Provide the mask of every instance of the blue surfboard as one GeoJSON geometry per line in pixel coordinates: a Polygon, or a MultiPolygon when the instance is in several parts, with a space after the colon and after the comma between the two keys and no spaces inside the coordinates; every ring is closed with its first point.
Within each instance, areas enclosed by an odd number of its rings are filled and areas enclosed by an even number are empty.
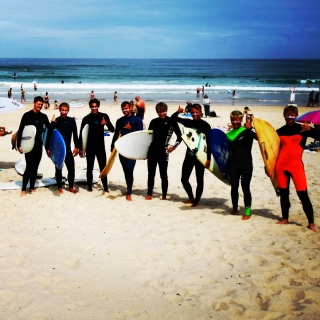
{"type": "Polygon", "coordinates": [[[215,128],[211,129],[208,133],[211,151],[212,154],[216,162],[221,173],[224,173],[224,176],[226,180],[230,183],[229,171],[230,161],[230,153],[231,149],[230,146],[230,142],[227,137],[227,136],[222,130],[215,128]]]}
{"type": "Polygon", "coordinates": [[[64,140],[62,136],[58,130],[56,129],[55,128],[53,132],[52,132],[49,149],[50,151],[50,158],[58,169],[62,170],[63,165],[66,155],[66,145],[64,140]]]}
{"type": "Polygon", "coordinates": [[[46,142],[48,131],[48,129],[44,126],[41,136],[42,142],[44,146],[46,146],[46,142]]]}

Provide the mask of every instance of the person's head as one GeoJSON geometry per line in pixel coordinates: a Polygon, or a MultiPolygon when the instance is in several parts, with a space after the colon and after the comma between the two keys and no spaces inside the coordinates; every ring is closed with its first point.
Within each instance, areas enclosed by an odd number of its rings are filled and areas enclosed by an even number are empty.
{"type": "Polygon", "coordinates": [[[163,102],[159,102],[156,106],[155,108],[157,113],[160,118],[164,119],[166,117],[168,108],[167,104],[166,104],[163,102]]]}
{"type": "Polygon", "coordinates": [[[208,95],[205,94],[204,97],[206,100],[208,97],[208,95]]]}
{"type": "Polygon", "coordinates": [[[57,103],[57,100],[54,100],[54,103],[57,103]]]}
{"type": "Polygon", "coordinates": [[[117,91],[115,91],[115,94],[117,94],[117,91]]]}
{"type": "Polygon", "coordinates": [[[43,107],[44,101],[43,97],[40,96],[36,96],[34,99],[34,106],[33,111],[37,113],[41,111],[42,107],[43,107]]]}
{"type": "Polygon", "coordinates": [[[46,92],[46,95],[48,95],[48,92],[46,92]]]}
{"type": "Polygon", "coordinates": [[[140,99],[139,95],[138,97],[137,95],[135,98],[136,101],[139,101],[140,99]]]}
{"type": "Polygon", "coordinates": [[[61,103],[59,106],[60,116],[61,118],[65,118],[68,114],[69,110],[69,104],[65,102],[61,103]]]}
{"type": "Polygon", "coordinates": [[[91,92],[92,93],[94,93],[93,89],[91,92]]]}
{"type": "Polygon", "coordinates": [[[121,103],[121,107],[122,113],[123,113],[125,117],[127,117],[131,116],[132,111],[132,107],[131,107],[129,102],[127,101],[125,101],[121,103]]]}
{"type": "Polygon", "coordinates": [[[230,120],[233,128],[238,129],[236,128],[240,128],[243,118],[243,114],[242,112],[238,110],[235,110],[230,113],[230,120]]]}
{"type": "Polygon", "coordinates": [[[197,120],[201,118],[202,114],[202,109],[201,105],[197,104],[193,104],[188,108],[190,108],[190,112],[192,116],[193,120],[197,120]]]}
{"type": "Polygon", "coordinates": [[[289,105],[284,108],[283,115],[285,119],[287,125],[292,125],[294,124],[296,119],[298,116],[298,108],[295,106],[289,105]]]}
{"type": "Polygon", "coordinates": [[[98,110],[100,106],[100,101],[98,99],[94,98],[95,99],[91,99],[89,102],[89,106],[91,110],[91,113],[96,114],[98,113],[98,110]]]}

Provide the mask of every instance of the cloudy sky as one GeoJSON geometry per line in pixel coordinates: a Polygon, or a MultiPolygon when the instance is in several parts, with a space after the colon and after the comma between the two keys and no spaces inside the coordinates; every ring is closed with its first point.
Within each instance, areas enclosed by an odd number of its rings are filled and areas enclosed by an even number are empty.
{"type": "Polygon", "coordinates": [[[0,58],[24,57],[29,58],[320,58],[320,0],[291,1],[287,0],[169,0],[93,0],[89,1],[81,0],[0,0],[0,58]]]}

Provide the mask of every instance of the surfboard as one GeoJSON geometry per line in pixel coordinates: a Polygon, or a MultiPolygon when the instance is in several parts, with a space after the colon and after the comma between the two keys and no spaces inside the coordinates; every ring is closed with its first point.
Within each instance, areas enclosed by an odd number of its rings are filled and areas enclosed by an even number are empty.
{"type": "Polygon", "coordinates": [[[41,135],[42,142],[44,146],[46,146],[46,142],[48,131],[49,130],[45,127],[43,130],[42,134],[41,135]]]}
{"type": "MultiPolygon", "coordinates": [[[[15,169],[19,175],[23,175],[25,171],[26,167],[26,161],[24,160],[20,160],[15,162],[15,169]]],[[[37,175],[37,179],[41,179],[43,176],[42,172],[38,168],[37,175]]]]}
{"type": "Polygon", "coordinates": [[[50,158],[55,165],[58,169],[62,170],[64,161],[66,156],[66,145],[64,140],[62,136],[58,130],[54,129],[51,136],[50,144],[49,148],[50,154],[50,158]]]}
{"type": "Polygon", "coordinates": [[[87,124],[83,127],[82,132],[82,153],[85,158],[85,156],[86,150],[88,137],[89,129],[89,125],[87,124]]]}
{"type": "Polygon", "coordinates": [[[70,102],[68,103],[70,108],[80,108],[84,107],[84,104],[80,102],[70,102]]]}
{"type": "Polygon", "coordinates": [[[209,138],[211,151],[220,171],[220,172],[224,173],[224,176],[227,182],[230,184],[229,168],[230,166],[230,152],[231,154],[230,146],[230,142],[227,137],[227,136],[222,130],[215,128],[210,130],[207,134],[209,138]]]}
{"type": "Polygon", "coordinates": [[[234,92],[232,90],[228,90],[228,93],[232,94],[234,92]]]}
{"type": "MultiPolygon", "coordinates": [[[[0,182],[0,190],[12,190],[21,189],[22,187],[22,182],[21,180],[19,181],[14,181],[4,182],[0,182]]],[[[53,178],[44,178],[42,179],[36,180],[35,184],[35,188],[43,187],[52,186],[57,184],[55,179],[53,178]]],[[[61,183],[65,183],[67,179],[63,178],[61,183]]],[[[27,188],[31,187],[30,186],[30,183],[28,183],[27,188]]]]}
{"type": "Polygon", "coordinates": [[[21,142],[21,147],[23,151],[23,153],[27,153],[31,151],[33,149],[35,141],[36,131],[36,127],[32,125],[29,125],[25,126],[22,133],[21,142]]]}
{"type": "MultiPolygon", "coordinates": [[[[87,169],[85,168],[78,172],[75,177],[75,181],[74,182],[78,184],[87,184],[87,176],[86,178],[87,169]]],[[[92,183],[94,184],[98,182],[99,180],[100,171],[96,169],[94,169],[93,172],[93,179],[92,183]]]]}
{"type": "Polygon", "coordinates": [[[136,131],[128,134],[118,139],[115,143],[115,147],[120,154],[125,157],[130,159],[137,160],[146,159],[150,144],[151,144],[153,136],[153,130],[142,130],[140,131],[136,131]]]}
{"type": "MultiPolygon", "coordinates": [[[[202,133],[197,133],[196,129],[186,127],[179,123],[178,124],[182,135],[182,139],[187,146],[194,154],[197,159],[204,165],[205,165],[207,158],[207,139],[206,135],[202,133]]],[[[212,154],[211,156],[209,171],[225,184],[229,185],[229,183],[226,179],[221,173],[217,164],[212,154]]]]}
{"type": "Polygon", "coordinates": [[[271,124],[264,120],[256,118],[253,118],[253,123],[256,133],[263,161],[265,165],[265,169],[267,174],[270,178],[271,182],[277,192],[278,191],[275,169],[276,162],[279,154],[280,146],[280,139],[276,131],[271,124]]]}
{"type": "MultiPolygon", "coordinates": [[[[115,161],[117,155],[117,151],[116,147],[114,147],[109,158],[105,167],[101,172],[99,176],[99,178],[103,178],[108,175],[112,168],[115,161]]],[[[122,136],[121,135],[120,133],[118,139],[122,136]]]]}

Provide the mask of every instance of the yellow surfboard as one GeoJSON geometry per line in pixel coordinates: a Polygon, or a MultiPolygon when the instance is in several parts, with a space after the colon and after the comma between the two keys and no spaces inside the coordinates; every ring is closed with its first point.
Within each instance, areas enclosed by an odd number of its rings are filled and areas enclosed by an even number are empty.
{"type": "Polygon", "coordinates": [[[276,191],[278,190],[275,169],[276,162],[279,154],[280,146],[280,139],[276,131],[271,124],[264,120],[256,118],[253,118],[253,123],[257,136],[257,138],[264,163],[266,172],[270,179],[276,191]]]}
{"type": "MultiPolygon", "coordinates": [[[[107,176],[111,170],[115,161],[117,155],[117,151],[115,147],[114,147],[109,158],[105,167],[101,172],[99,176],[99,178],[103,178],[107,176]]],[[[121,135],[120,133],[118,139],[122,136],[121,135]]]]}

